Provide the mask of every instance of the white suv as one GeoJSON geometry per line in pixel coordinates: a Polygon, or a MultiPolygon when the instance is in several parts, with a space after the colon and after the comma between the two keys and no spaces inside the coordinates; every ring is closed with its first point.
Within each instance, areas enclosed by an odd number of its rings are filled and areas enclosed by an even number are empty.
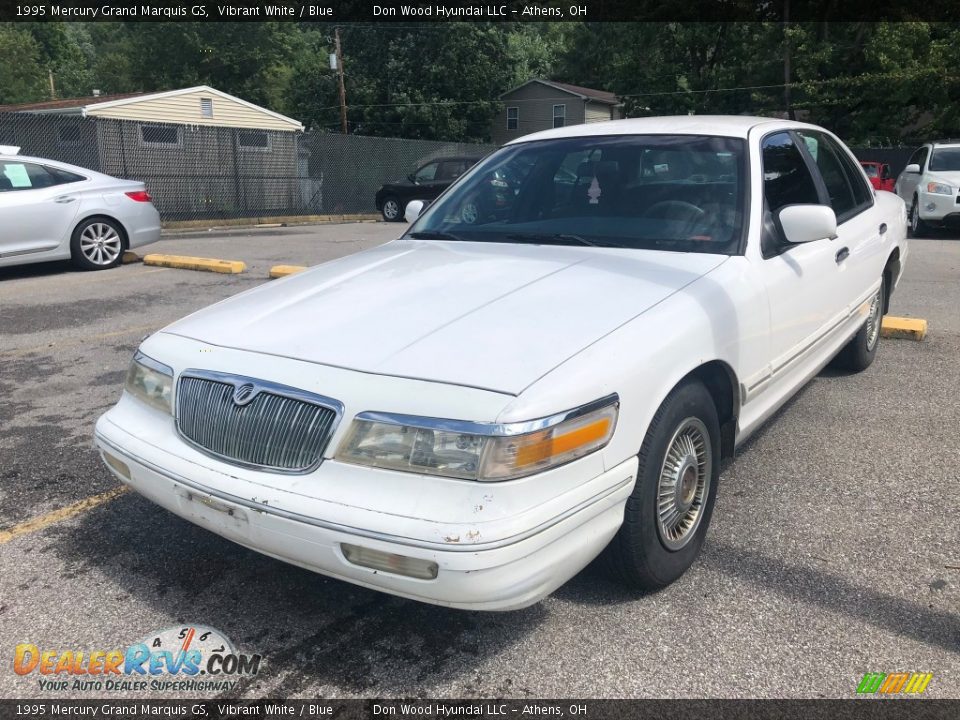
{"type": "Polygon", "coordinates": [[[952,140],[929,143],[916,150],[896,182],[894,190],[905,202],[909,210],[910,227],[914,237],[921,236],[932,227],[942,227],[954,223],[960,224],[960,198],[957,193],[960,186],[960,141],[952,140]]]}

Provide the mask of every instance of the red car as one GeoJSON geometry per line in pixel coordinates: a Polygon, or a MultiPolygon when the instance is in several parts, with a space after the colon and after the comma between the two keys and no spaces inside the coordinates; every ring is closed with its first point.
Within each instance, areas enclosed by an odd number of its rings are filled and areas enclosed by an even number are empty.
{"type": "Polygon", "coordinates": [[[891,174],[889,165],[886,163],[867,161],[861,161],[860,163],[874,188],[878,190],[894,192],[895,179],[891,174]]]}

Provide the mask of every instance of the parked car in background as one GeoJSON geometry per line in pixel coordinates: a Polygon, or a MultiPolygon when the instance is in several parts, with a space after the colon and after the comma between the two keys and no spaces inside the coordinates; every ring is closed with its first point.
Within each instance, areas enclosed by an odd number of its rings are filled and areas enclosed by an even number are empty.
{"type": "Polygon", "coordinates": [[[480,159],[475,156],[457,156],[440,158],[423,164],[402,180],[389,181],[383,184],[375,195],[375,206],[386,221],[402,221],[407,203],[414,199],[428,202],[434,199],[480,159]]]}
{"type": "Polygon", "coordinates": [[[923,237],[931,228],[960,224],[960,197],[957,192],[960,187],[960,140],[945,140],[926,144],[914,152],[895,184],[895,191],[904,201],[908,207],[910,230],[915,237],[923,237]]]}
{"type": "Polygon", "coordinates": [[[606,548],[609,564],[629,588],[658,589],[680,577],[695,561],[706,538],[717,492],[721,462],[829,361],[855,372],[869,367],[878,351],[881,320],[907,259],[905,203],[891,193],[874,193],[856,159],[834,135],[814,125],[766,118],[683,116],[582,124],[526,135],[493,153],[431,204],[400,239],[251,290],[186,317],[144,340],[132,360],[121,399],[96,423],[96,443],[113,474],[154,502],[207,529],[273,557],[357,584],[422,601],[467,609],[504,610],[528,606],[562,585],[606,548]],[[505,181],[504,208],[479,218],[462,210],[491,187],[491,178],[505,181]]]}
{"type": "Polygon", "coordinates": [[[875,190],[894,192],[895,180],[892,176],[889,164],[871,161],[861,161],[860,164],[875,190]]]}
{"type": "Polygon", "coordinates": [[[160,237],[160,218],[143,183],[119,179],[83,168],[40,158],[21,156],[17,147],[0,146],[0,267],[71,258],[76,266],[88,270],[107,269],[120,264],[124,250],[157,241],[160,237]]]}

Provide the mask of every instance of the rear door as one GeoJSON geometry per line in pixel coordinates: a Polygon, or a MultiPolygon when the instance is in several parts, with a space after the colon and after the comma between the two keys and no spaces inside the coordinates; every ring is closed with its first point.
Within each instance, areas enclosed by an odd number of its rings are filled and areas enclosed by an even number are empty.
{"type": "Polygon", "coordinates": [[[69,234],[78,211],[78,185],[69,178],[82,178],[63,171],[47,169],[41,164],[14,159],[0,160],[0,256],[9,257],[53,250],[69,240],[69,234]]]}

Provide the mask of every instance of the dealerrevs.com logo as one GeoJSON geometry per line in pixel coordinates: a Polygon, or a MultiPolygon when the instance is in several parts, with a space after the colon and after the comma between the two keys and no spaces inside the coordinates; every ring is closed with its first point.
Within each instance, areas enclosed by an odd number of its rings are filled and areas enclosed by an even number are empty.
{"type": "Polygon", "coordinates": [[[226,691],[234,688],[240,676],[255,676],[260,668],[261,654],[239,654],[229,639],[222,633],[210,627],[191,625],[170,628],[154,633],[127,647],[108,650],[78,650],[42,649],[30,642],[16,645],[14,657],[14,672],[21,676],[35,676],[42,691],[96,691],[100,692],[157,691],[226,691]]]}

